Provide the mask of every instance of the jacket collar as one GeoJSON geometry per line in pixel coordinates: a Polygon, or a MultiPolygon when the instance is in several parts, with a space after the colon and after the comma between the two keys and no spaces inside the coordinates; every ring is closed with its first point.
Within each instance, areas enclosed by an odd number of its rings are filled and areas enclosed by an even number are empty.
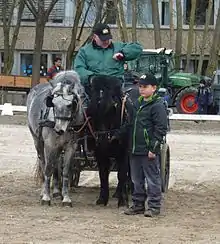
{"type": "MultiPolygon", "coordinates": [[[[98,46],[94,40],[92,42],[93,47],[97,49],[104,49],[102,47],[98,46]]],[[[110,49],[114,48],[113,43],[112,43],[105,49],[110,49]]]]}
{"type": "MultiPolygon", "coordinates": [[[[155,101],[157,101],[161,99],[161,97],[159,95],[155,94],[154,94],[148,98],[145,102],[145,105],[147,105],[155,101]]],[[[140,104],[144,101],[144,97],[142,96],[141,95],[138,99],[139,104],[140,104]]]]}

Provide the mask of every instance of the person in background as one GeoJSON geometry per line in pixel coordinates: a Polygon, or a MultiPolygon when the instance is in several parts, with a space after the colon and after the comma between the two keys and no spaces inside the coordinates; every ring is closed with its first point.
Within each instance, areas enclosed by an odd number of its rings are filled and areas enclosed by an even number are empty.
{"type": "Polygon", "coordinates": [[[124,65],[124,79],[127,84],[133,84],[135,80],[134,76],[133,75],[131,70],[129,70],[128,65],[126,62],[124,65]]]}
{"type": "Polygon", "coordinates": [[[211,89],[210,84],[208,84],[203,78],[200,82],[200,83],[197,94],[195,99],[195,103],[198,104],[198,113],[201,114],[208,114],[208,110],[209,106],[213,103],[213,98],[211,89]]]}
{"type": "Polygon", "coordinates": [[[47,75],[47,79],[49,80],[53,78],[56,74],[63,70],[62,65],[61,67],[62,61],[63,60],[59,57],[56,57],[54,60],[54,65],[50,68],[48,70],[47,75]]]}

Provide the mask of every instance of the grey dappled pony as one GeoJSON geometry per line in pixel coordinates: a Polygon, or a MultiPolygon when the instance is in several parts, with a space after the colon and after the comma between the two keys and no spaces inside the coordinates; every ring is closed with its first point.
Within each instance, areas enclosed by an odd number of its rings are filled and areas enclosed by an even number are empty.
{"type": "MultiPolygon", "coordinates": [[[[71,205],[71,200],[68,193],[68,184],[69,172],[71,164],[71,160],[76,150],[78,135],[75,131],[74,128],[83,124],[84,118],[81,103],[81,98],[84,93],[78,74],[74,71],[64,71],[57,74],[49,83],[39,84],[32,88],[27,98],[27,107],[28,125],[33,138],[38,157],[38,162],[44,177],[44,182],[41,195],[42,196],[41,200],[42,204],[46,203],[50,206],[50,186],[51,176],[58,167],[59,161],[62,151],[64,151],[64,155],[62,177],[62,190],[63,204],[71,205]],[[47,113],[46,117],[43,116],[47,113]]],[[[59,186],[57,176],[54,180],[54,187],[53,194],[59,194],[59,186]]]]}

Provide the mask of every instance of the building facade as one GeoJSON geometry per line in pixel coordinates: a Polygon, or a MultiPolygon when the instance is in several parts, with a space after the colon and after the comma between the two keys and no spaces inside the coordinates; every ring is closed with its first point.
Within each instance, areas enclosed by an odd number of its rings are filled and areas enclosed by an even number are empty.
{"type": "MultiPolygon", "coordinates": [[[[46,69],[51,66],[55,56],[61,56],[65,65],[66,51],[70,41],[72,28],[75,14],[74,1],[70,0],[58,0],[57,4],[50,15],[45,31],[41,65],[46,69]]],[[[26,7],[22,17],[22,21],[14,55],[14,66],[12,72],[12,74],[24,75],[25,68],[32,63],[35,34],[35,24],[34,17],[26,7]]],[[[204,26],[206,18],[206,11],[208,4],[208,0],[199,0],[197,5],[195,23],[194,34],[193,53],[191,63],[191,71],[194,72],[196,68],[201,49],[205,49],[205,57],[204,66],[207,62],[216,21],[218,10],[220,0],[214,0],[210,24],[208,39],[205,47],[201,47],[204,26]]],[[[155,48],[154,43],[154,34],[152,20],[152,13],[151,0],[140,0],[138,6],[137,36],[139,43],[140,41],[145,48],[155,48]]],[[[159,4],[159,10],[161,29],[161,33],[162,47],[173,48],[170,39],[170,28],[169,30],[170,19],[169,0],[158,0],[159,4]]],[[[182,54],[186,54],[187,46],[189,23],[191,4],[191,0],[181,0],[183,15],[183,39],[182,54]]],[[[92,5],[87,16],[85,27],[82,34],[81,39],[77,44],[77,49],[84,41],[90,32],[92,24],[95,19],[97,8],[92,5]]],[[[128,32],[131,38],[131,27],[132,17],[131,0],[124,0],[124,9],[128,32]]],[[[0,72],[4,65],[4,57],[3,53],[4,47],[4,39],[2,23],[0,19],[0,72]]],[[[111,25],[113,34],[115,40],[119,39],[119,35],[116,23],[115,11],[113,11],[110,18],[109,23],[111,25]]],[[[177,19],[176,12],[176,4],[174,0],[173,9],[173,15],[174,25],[176,26],[177,19]]],[[[88,2],[84,8],[81,24],[88,7],[88,2]]],[[[13,18],[13,24],[16,22],[17,10],[15,10],[13,18]]],[[[109,7],[114,0],[108,0],[109,7]]],[[[50,0],[45,0],[45,5],[49,4],[50,0]]],[[[2,12],[0,12],[0,17],[2,16],[2,12]]],[[[182,63],[184,66],[184,57],[182,63]]]]}

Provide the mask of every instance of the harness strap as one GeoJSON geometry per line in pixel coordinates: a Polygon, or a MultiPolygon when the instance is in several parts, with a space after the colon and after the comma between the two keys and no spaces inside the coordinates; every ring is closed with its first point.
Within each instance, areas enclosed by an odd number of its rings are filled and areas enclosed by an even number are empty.
{"type": "Polygon", "coordinates": [[[121,115],[121,126],[123,124],[123,120],[125,109],[125,105],[127,98],[128,95],[127,94],[123,97],[122,102],[121,115]]]}
{"type": "Polygon", "coordinates": [[[96,136],[89,120],[92,118],[90,117],[88,117],[83,106],[83,105],[82,101],[80,105],[81,106],[83,113],[84,116],[86,120],[82,127],[77,131],[81,132],[84,128],[88,123],[88,127],[91,134],[96,141],[96,136]]]}

